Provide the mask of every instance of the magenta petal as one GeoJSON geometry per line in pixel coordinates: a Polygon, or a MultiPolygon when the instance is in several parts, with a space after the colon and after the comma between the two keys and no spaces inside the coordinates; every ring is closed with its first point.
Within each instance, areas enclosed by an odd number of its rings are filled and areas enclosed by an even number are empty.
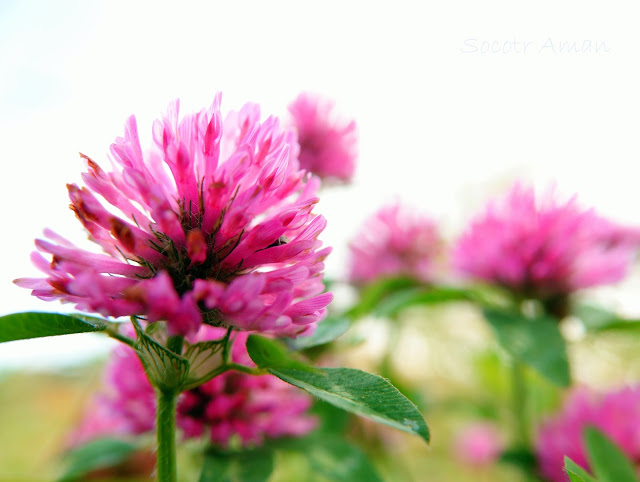
{"type": "Polygon", "coordinates": [[[293,128],[283,128],[276,117],[261,119],[259,107],[251,103],[223,118],[220,109],[221,96],[217,94],[210,106],[194,114],[180,115],[179,100],[171,103],[165,115],[153,122],[151,149],[142,149],[135,116],[126,120],[124,134],[110,146],[114,169],[107,171],[86,155],[81,155],[88,169],[82,177],[86,186],[68,185],[73,210],[102,254],[78,248],[59,235],[46,230],[47,240],[38,240],[32,261],[45,276],[41,279],[20,279],[16,282],[40,298],[74,303],[78,309],[115,317],[135,315],[150,322],[166,321],[169,333],[193,337],[204,321],[241,330],[256,330],[286,336],[314,329],[296,325],[322,316],[328,298],[311,299],[322,290],[322,259],[328,252],[318,239],[327,222],[312,212],[320,181],[301,170],[298,158],[300,150],[293,128]]]}
{"type": "Polygon", "coordinates": [[[292,317],[296,317],[312,313],[324,308],[333,300],[333,293],[325,293],[297,303],[293,305],[287,310],[287,314],[292,317]]]}
{"type": "Polygon", "coordinates": [[[638,240],[629,229],[617,225],[595,214],[593,210],[584,210],[578,206],[575,197],[563,202],[557,201],[554,190],[548,190],[542,199],[536,196],[533,188],[515,184],[504,198],[491,202],[483,213],[474,220],[465,234],[459,239],[453,253],[454,264],[460,272],[470,277],[496,283],[517,290],[534,291],[533,295],[542,298],[568,294],[579,289],[618,281],[626,275],[638,246],[638,240]]]}
{"type": "Polygon", "coordinates": [[[600,430],[615,443],[630,460],[638,460],[640,453],[640,387],[635,386],[602,393],[593,392],[584,387],[575,388],[566,399],[564,405],[560,411],[543,423],[538,432],[535,447],[541,474],[551,482],[563,482],[567,479],[564,470],[564,457],[567,456],[579,465],[590,471],[587,455],[582,442],[584,429],[588,426],[593,426],[600,430]]]}
{"type": "Polygon", "coordinates": [[[397,203],[381,207],[374,215],[367,219],[362,227],[350,244],[349,279],[356,284],[367,284],[384,277],[407,276],[429,284],[439,276],[438,263],[443,254],[442,241],[434,221],[406,206],[397,203]]]}
{"type": "Polygon", "coordinates": [[[300,147],[299,155],[301,167],[310,171],[322,178],[336,179],[342,181],[348,181],[354,176],[357,154],[357,135],[355,122],[351,120],[339,119],[335,113],[333,101],[308,93],[301,93],[289,107],[293,124],[296,128],[300,147]]]}

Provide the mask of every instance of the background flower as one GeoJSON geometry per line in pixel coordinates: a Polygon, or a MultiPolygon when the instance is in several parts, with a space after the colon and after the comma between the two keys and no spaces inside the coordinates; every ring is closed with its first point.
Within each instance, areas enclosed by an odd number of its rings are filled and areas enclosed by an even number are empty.
{"type": "Polygon", "coordinates": [[[565,202],[557,201],[554,190],[549,190],[541,199],[537,199],[533,188],[516,183],[505,197],[489,203],[484,213],[474,219],[464,235],[459,239],[453,253],[454,265],[463,273],[474,278],[503,285],[525,295],[543,299],[559,295],[565,295],[579,289],[618,281],[624,277],[634,258],[639,241],[638,232],[621,226],[580,207],[574,197],[565,202]]]}
{"type": "Polygon", "coordinates": [[[196,333],[201,323],[289,335],[309,333],[331,299],[331,293],[321,294],[323,261],[331,249],[320,249],[318,238],[326,223],[323,217],[312,214],[318,181],[299,171],[294,132],[281,128],[276,117],[261,121],[258,105],[248,104],[222,121],[219,94],[209,108],[179,119],[179,102],[171,104],[166,115],[153,123],[153,148],[144,153],[139,142],[136,121],[132,115],[127,122],[124,137],[116,139],[110,150],[116,169],[108,173],[85,155],[89,171],[82,175],[86,187],[68,186],[72,210],[105,254],[84,251],[47,229],[44,239],[37,239],[32,261],[47,277],[17,280],[18,285],[31,288],[36,297],[75,303],[78,309],[113,316],[144,315],[148,321],[167,320],[171,335],[196,333]]]}
{"type": "Polygon", "coordinates": [[[504,448],[504,441],[496,426],[490,423],[485,423],[479,422],[464,427],[457,435],[454,441],[454,456],[464,464],[473,465],[487,465],[496,462],[501,453],[504,448]]]}
{"type": "Polygon", "coordinates": [[[333,179],[346,182],[351,180],[355,171],[357,155],[357,134],[355,120],[340,119],[334,109],[334,101],[309,93],[302,93],[287,107],[292,117],[292,123],[296,130],[300,147],[299,159],[301,168],[309,171],[324,179],[333,179]]]}
{"type": "MultiPolygon", "coordinates": [[[[316,426],[316,419],[306,413],[313,402],[310,397],[294,387],[271,375],[257,376],[231,371],[222,374],[194,389],[186,391],[179,396],[177,410],[177,426],[185,438],[206,438],[219,447],[226,447],[236,439],[244,447],[260,445],[268,438],[305,435],[316,426]]],[[[155,422],[155,393],[135,352],[127,346],[119,345],[114,351],[105,371],[104,387],[88,408],[87,415],[70,438],[73,446],[101,436],[110,435],[136,435],[153,431],[155,422]]],[[[232,350],[233,362],[254,366],[246,351],[247,332],[238,332],[232,350]]],[[[204,326],[197,339],[201,340],[221,338],[224,334],[224,330],[204,326]]]]}
{"type": "Polygon", "coordinates": [[[588,426],[594,426],[614,441],[630,460],[637,462],[640,458],[640,387],[635,386],[600,394],[594,393],[585,388],[575,389],[566,400],[561,411],[544,423],[539,430],[536,443],[536,450],[541,474],[553,482],[564,482],[570,480],[564,471],[564,455],[588,470],[589,466],[583,442],[583,431],[588,426]]]}
{"type": "Polygon", "coordinates": [[[349,245],[350,253],[348,278],[352,282],[360,284],[371,282],[383,277],[408,276],[424,282],[433,282],[439,259],[442,254],[442,242],[435,224],[432,220],[413,211],[407,207],[396,203],[381,208],[375,214],[368,218],[349,245]]]}

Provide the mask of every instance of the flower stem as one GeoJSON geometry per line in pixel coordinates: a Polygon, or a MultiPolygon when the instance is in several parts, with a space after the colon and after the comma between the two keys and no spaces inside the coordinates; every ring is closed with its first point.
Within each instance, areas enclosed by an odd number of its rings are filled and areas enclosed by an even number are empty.
{"type": "Polygon", "coordinates": [[[157,445],[157,478],[158,482],[176,482],[177,478],[176,457],[176,410],[178,393],[175,391],[170,391],[157,389],[157,445]]]}
{"type": "Polygon", "coordinates": [[[388,331],[387,338],[387,342],[382,360],[380,364],[380,375],[393,381],[394,385],[396,382],[393,367],[393,356],[397,349],[400,337],[400,332],[399,328],[400,324],[397,317],[393,317],[391,321],[386,323],[386,327],[388,331]]]}
{"type": "Polygon", "coordinates": [[[124,343],[131,347],[135,349],[135,340],[129,338],[113,330],[107,329],[106,334],[112,338],[124,343]]]}
{"type": "Polygon", "coordinates": [[[514,439],[513,441],[515,446],[521,448],[528,448],[530,441],[529,434],[528,415],[527,390],[524,367],[520,362],[513,360],[512,380],[513,390],[514,439]]]}
{"type": "Polygon", "coordinates": [[[258,368],[249,367],[247,366],[235,363],[229,363],[225,366],[226,370],[233,370],[252,375],[263,375],[267,373],[266,371],[258,368]]]}

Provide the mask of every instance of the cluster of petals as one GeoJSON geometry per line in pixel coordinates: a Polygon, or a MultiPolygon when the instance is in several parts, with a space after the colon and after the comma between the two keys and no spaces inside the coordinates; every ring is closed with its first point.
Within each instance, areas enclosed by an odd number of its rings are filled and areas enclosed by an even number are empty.
{"type": "Polygon", "coordinates": [[[564,470],[564,457],[566,456],[585,469],[590,470],[583,439],[585,427],[592,426],[601,431],[617,445],[630,460],[637,462],[640,458],[640,387],[636,386],[621,389],[602,394],[595,393],[583,387],[574,390],[566,400],[561,411],[542,425],[537,436],[536,449],[540,473],[551,482],[569,482],[568,477],[564,470]]]}
{"type": "Polygon", "coordinates": [[[167,320],[171,334],[194,334],[203,322],[216,326],[230,326],[242,330],[257,330],[287,336],[310,333],[330,302],[331,293],[323,293],[322,272],[329,248],[322,249],[318,237],[326,225],[325,219],[312,213],[320,181],[299,168],[295,131],[281,127],[277,118],[261,119],[259,107],[251,103],[221,119],[219,93],[209,108],[180,118],[178,100],[171,104],[166,115],[153,123],[153,146],[146,152],[141,148],[135,116],[126,122],[125,134],[111,145],[112,171],[106,171],[85,155],[88,169],[82,176],[85,186],[68,185],[72,210],[104,253],[94,253],[79,248],[48,229],[44,239],[37,239],[32,261],[47,277],[19,279],[16,284],[32,289],[35,297],[74,303],[78,309],[115,317],[138,315],[149,321],[167,320]]]}
{"type": "Polygon", "coordinates": [[[480,466],[489,465],[497,461],[504,448],[504,441],[500,433],[495,425],[488,422],[477,422],[465,427],[458,433],[454,442],[454,454],[458,460],[467,465],[476,466],[480,466]]]}
{"type": "Polygon", "coordinates": [[[473,278],[505,286],[523,294],[544,299],[552,296],[565,295],[580,289],[619,281],[625,276],[634,258],[640,239],[638,231],[621,226],[598,215],[592,210],[581,209],[574,197],[566,201],[558,201],[552,188],[541,199],[537,199],[533,188],[516,183],[504,198],[489,203],[484,213],[477,217],[459,240],[453,251],[453,262],[459,271],[473,278]]]}
{"type": "Polygon", "coordinates": [[[350,251],[348,279],[355,284],[365,284],[386,277],[407,276],[426,283],[433,281],[437,270],[439,259],[442,253],[442,242],[435,222],[429,218],[414,211],[410,208],[399,203],[394,203],[383,207],[365,221],[349,246],[350,251]]]}
{"type": "Polygon", "coordinates": [[[288,107],[292,119],[292,123],[296,130],[300,149],[299,158],[301,168],[309,171],[323,179],[330,179],[347,182],[353,177],[356,165],[357,155],[357,131],[355,121],[341,118],[336,114],[334,102],[318,95],[307,93],[301,93],[288,107]]]}
{"type": "MultiPolygon", "coordinates": [[[[289,436],[302,436],[314,429],[317,423],[316,419],[307,413],[313,400],[303,392],[271,375],[256,376],[230,371],[220,375],[194,389],[184,392],[179,396],[177,406],[177,426],[185,439],[195,439],[208,438],[212,444],[222,448],[238,442],[244,447],[260,446],[265,439],[289,436]]],[[[134,350],[121,343],[114,351],[106,368],[104,386],[92,404],[87,415],[73,435],[71,443],[75,445],[103,436],[126,436],[143,434],[154,430],[156,411],[155,393],[134,350]]],[[[237,332],[232,351],[233,362],[253,365],[246,351],[247,332],[237,332]]],[[[224,336],[224,329],[203,327],[197,339],[214,339],[224,336]]]]}

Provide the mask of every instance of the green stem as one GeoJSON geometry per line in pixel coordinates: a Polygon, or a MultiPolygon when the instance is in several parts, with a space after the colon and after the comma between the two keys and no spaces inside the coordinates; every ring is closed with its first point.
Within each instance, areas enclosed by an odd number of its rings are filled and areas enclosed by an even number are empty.
{"type": "Polygon", "coordinates": [[[233,328],[229,327],[223,339],[224,340],[223,353],[223,361],[226,365],[230,362],[231,358],[231,353],[233,342],[234,340],[231,339],[231,335],[233,328]]]}
{"type": "Polygon", "coordinates": [[[253,375],[263,375],[267,373],[266,371],[259,368],[255,368],[235,363],[229,363],[225,366],[226,370],[233,370],[253,375]]]}
{"type": "Polygon", "coordinates": [[[390,322],[386,323],[389,331],[388,333],[387,342],[380,366],[380,375],[393,381],[394,385],[396,381],[394,377],[393,362],[393,358],[399,342],[400,334],[400,324],[396,316],[393,316],[390,322]]]}
{"type": "Polygon", "coordinates": [[[176,454],[176,410],[178,393],[174,391],[164,391],[156,389],[157,401],[157,477],[158,482],[177,482],[176,454]]]}
{"type": "Polygon", "coordinates": [[[514,443],[516,447],[529,448],[530,443],[528,417],[528,405],[527,401],[528,397],[525,375],[524,366],[516,360],[513,360],[512,382],[513,386],[513,391],[514,443]]]}
{"type": "Polygon", "coordinates": [[[110,337],[115,339],[126,344],[132,348],[135,348],[135,340],[129,338],[115,331],[108,329],[107,328],[106,334],[110,337]]]}

